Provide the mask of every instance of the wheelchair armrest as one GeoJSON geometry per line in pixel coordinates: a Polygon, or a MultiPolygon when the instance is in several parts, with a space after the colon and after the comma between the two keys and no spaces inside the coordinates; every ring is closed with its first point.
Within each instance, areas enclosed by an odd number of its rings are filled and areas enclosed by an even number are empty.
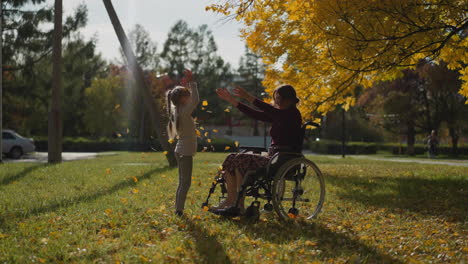
{"type": "Polygon", "coordinates": [[[260,153],[264,152],[267,152],[267,149],[262,147],[253,147],[245,146],[241,146],[239,147],[240,153],[243,153],[251,151],[254,153],[262,154],[260,153]]]}

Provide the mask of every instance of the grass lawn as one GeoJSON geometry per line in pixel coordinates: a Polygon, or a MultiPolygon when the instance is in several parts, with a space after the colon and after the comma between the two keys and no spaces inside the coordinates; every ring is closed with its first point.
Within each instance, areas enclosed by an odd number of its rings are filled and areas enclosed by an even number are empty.
{"type": "Polygon", "coordinates": [[[226,154],[201,153],[196,156],[192,187],[189,194],[185,219],[173,215],[174,196],[177,185],[177,170],[167,168],[163,153],[119,153],[119,155],[103,156],[97,159],[68,162],[58,165],[6,163],[0,166],[0,263],[191,263],[321,263],[417,263],[422,262],[457,263],[464,262],[468,253],[467,224],[468,170],[463,167],[398,163],[368,160],[327,158],[323,156],[311,156],[324,173],[327,185],[327,196],[323,211],[317,220],[299,224],[286,224],[279,222],[274,214],[262,214],[261,221],[255,224],[245,223],[238,219],[230,220],[215,216],[199,208],[206,195],[213,176],[226,154]]]}

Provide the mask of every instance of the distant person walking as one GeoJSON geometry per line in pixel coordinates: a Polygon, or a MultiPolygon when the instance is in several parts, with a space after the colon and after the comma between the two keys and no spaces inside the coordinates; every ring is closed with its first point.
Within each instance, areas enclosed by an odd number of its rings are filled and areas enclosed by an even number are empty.
{"type": "Polygon", "coordinates": [[[435,130],[432,130],[430,135],[427,138],[428,156],[428,158],[436,158],[437,152],[437,147],[439,143],[437,135],[435,130]]]}

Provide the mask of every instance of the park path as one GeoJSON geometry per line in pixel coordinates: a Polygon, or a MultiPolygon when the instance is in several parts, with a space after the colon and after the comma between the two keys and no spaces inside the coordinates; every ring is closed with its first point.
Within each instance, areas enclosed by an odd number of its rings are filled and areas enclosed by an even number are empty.
{"type": "MultiPolygon", "coordinates": [[[[446,160],[448,161],[430,160],[413,159],[399,158],[393,158],[375,157],[364,155],[347,155],[347,157],[359,159],[363,159],[381,161],[399,162],[402,163],[417,163],[421,164],[442,165],[454,166],[463,167],[468,167],[468,161],[460,161],[458,160],[454,161],[446,160]]],[[[341,158],[341,156],[332,156],[337,158],[341,158]]],[[[327,156],[330,157],[330,155],[327,156]]]]}

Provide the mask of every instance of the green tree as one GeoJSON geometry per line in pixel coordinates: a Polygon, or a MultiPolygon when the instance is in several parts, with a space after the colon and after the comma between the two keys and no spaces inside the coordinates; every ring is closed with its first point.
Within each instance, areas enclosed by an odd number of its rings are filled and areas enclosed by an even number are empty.
{"type": "Polygon", "coordinates": [[[442,122],[446,122],[452,142],[452,154],[457,156],[458,150],[458,141],[461,135],[463,129],[467,127],[468,115],[468,107],[465,97],[458,93],[462,84],[458,71],[448,69],[446,62],[442,61],[438,64],[432,63],[426,63],[417,69],[417,71],[422,79],[424,79],[428,94],[426,104],[430,114],[430,118],[428,124],[428,134],[430,129],[438,129],[442,122]]]}
{"type": "Polygon", "coordinates": [[[105,77],[93,80],[91,86],[85,89],[85,102],[84,119],[88,132],[95,136],[111,136],[118,131],[122,131],[126,126],[124,115],[122,108],[122,104],[125,98],[125,94],[122,76],[111,73],[105,77]]]}
{"type": "MultiPolygon", "coordinates": [[[[226,85],[232,81],[233,76],[230,64],[225,62],[217,53],[217,46],[213,35],[207,25],[202,25],[196,28],[190,28],[185,21],[180,20],[172,27],[164,44],[164,48],[161,54],[161,58],[164,71],[166,72],[176,80],[180,77],[184,69],[191,69],[198,83],[199,87],[200,96],[210,102],[215,102],[218,100],[214,91],[222,85],[226,85]]],[[[224,110],[222,105],[214,103],[202,108],[196,114],[200,121],[205,120],[212,120],[219,123],[223,118],[221,114],[224,110]]]]}
{"type": "MultiPolygon", "coordinates": [[[[5,118],[4,122],[6,126],[18,130],[27,135],[46,135],[48,127],[44,121],[48,113],[49,100],[52,83],[52,57],[49,51],[51,43],[44,42],[44,53],[26,53],[27,57],[34,55],[42,58],[27,65],[15,60],[7,65],[14,65],[5,69],[4,74],[5,78],[3,84],[5,88],[4,100],[5,104],[5,118]]],[[[83,112],[84,88],[89,87],[92,79],[99,75],[104,68],[105,63],[95,51],[95,39],[86,40],[80,35],[79,30],[86,25],[87,17],[87,11],[86,6],[82,5],[75,10],[74,15],[67,18],[64,24],[63,45],[63,99],[63,114],[64,129],[63,134],[67,136],[75,136],[83,133],[83,112]]],[[[42,40],[36,34],[36,38],[30,37],[29,42],[34,43],[42,40]]],[[[8,48],[15,44],[7,42],[8,48]]],[[[21,52],[14,56],[21,56],[21,52]]],[[[21,38],[18,42],[25,41],[21,38]]],[[[21,8],[18,12],[23,11],[21,8]]]]}

